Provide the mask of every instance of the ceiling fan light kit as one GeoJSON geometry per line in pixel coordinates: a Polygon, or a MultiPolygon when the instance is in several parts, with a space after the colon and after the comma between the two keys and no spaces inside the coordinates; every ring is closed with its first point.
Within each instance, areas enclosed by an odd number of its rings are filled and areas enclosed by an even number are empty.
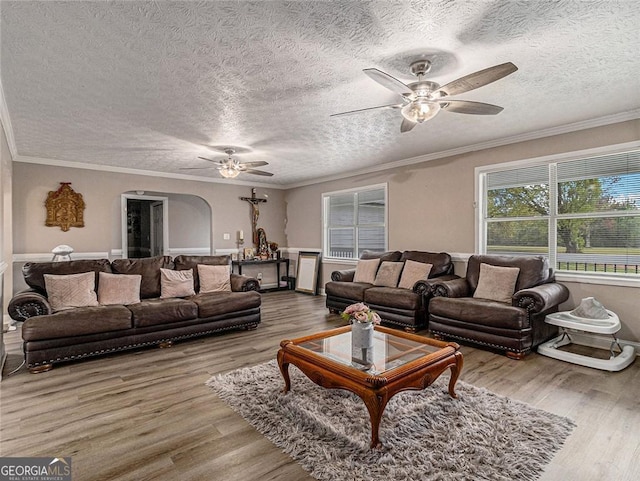
{"type": "Polygon", "coordinates": [[[441,108],[438,103],[430,100],[419,98],[403,107],[401,111],[404,118],[415,123],[420,123],[429,120],[437,115],[441,108]]]}
{"type": "Polygon", "coordinates": [[[380,70],[373,68],[366,69],[362,71],[373,80],[402,97],[402,103],[395,105],[387,105],[339,113],[331,116],[348,115],[378,109],[400,109],[403,120],[401,126],[401,132],[408,132],[416,125],[432,119],[442,110],[457,113],[479,115],[495,115],[502,111],[502,107],[486,103],[461,100],[453,100],[446,97],[467,92],[496,81],[516,71],[517,67],[513,63],[508,62],[466,75],[443,86],[431,81],[423,80],[424,75],[430,71],[432,63],[427,59],[421,59],[411,63],[410,68],[411,73],[417,76],[418,81],[407,84],[380,70]]]}
{"type": "MultiPolygon", "coordinates": [[[[232,148],[224,148],[223,151],[227,154],[227,158],[222,160],[214,160],[200,156],[199,159],[205,160],[214,164],[222,177],[230,179],[236,178],[240,173],[244,173],[265,176],[273,176],[272,173],[255,169],[253,167],[263,166],[268,165],[268,162],[264,161],[241,162],[231,156],[237,151],[232,148]]],[[[208,169],[213,167],[209,166],[207,167],[184,168],[180,170],[208,169]]]]}
{"type": "Polygon", "coordinates": [[[219,168],[219,171],[222,177],[227,178],[233,178],[237,177],[240,173],[240,171],[229,165],[226,165],[219,168]]]}

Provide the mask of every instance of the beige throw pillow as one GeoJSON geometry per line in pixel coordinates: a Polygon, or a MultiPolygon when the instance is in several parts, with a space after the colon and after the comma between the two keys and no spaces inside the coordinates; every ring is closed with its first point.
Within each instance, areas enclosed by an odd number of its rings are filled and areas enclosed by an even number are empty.
{"type": "Polygon", "coordinates": [[[140,302],[140,288],[142,277],[141,275],[109,274],[111,273],[99,272],[98,295],[98,302],[102,305],[126,305],[135,304],[140,302]]]}
{"type": "Polygon", "coordinates": [[[426,280],[428,277],[433,265],[428,263],[423,263],[411,260],[405,260],[404,266],[398,287],[401,288],[412,289],[415,283],[419,280],[426,280]]]}
{"type": "Polygon", "coordinates": [[[184,297],[195,295],[194,286],[193,269],[183,270],[176,270],[160,268],[161,280],[161,298],[184,297]]]}
{"type": "Polygon", "coordinates": [[[520,269],[516,267],[512,267],[494,266],[489,264],[481,263],[478,284],[473,296],[475,298],[479,298],[497,301],[510,304],[515,288],[520,269]]]}
{"type": "Polygon", "coordinates": [[[200,293],[210,292],[231,291],[230,274],[230,265],[208,265],[198,264],[197,266],[200,285],[200,293]]]}
{"type": "Polygon", "coordinates": [[[97,296],[95,290],[95,273],[92,271],[86,273],[63,275],[44,274],[45,288],[46,288],[48,300],[54,312],[79,307],[98,306],[97,296]]]}
{"type": "Polygon", "coordinates": [[[374,286],[395,287],[398,285],[398,280],[403,267],[403,262],[397,262],[383,261],[381,264],[377,272],[374,282],[374,286]]]}
{"type": "Polygon", "coordinates": [[[362,259],[358,260],[354,277],[353,282],[359,282],[373,284],[375,280],[377,270],[380,263],[380,259],[376,258],[374,259],[362,259]]]}

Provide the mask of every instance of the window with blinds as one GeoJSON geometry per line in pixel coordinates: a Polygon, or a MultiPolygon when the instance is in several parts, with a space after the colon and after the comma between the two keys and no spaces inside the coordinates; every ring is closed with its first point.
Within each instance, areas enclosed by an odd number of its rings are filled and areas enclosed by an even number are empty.
{"type": "Polygon", "coordinates": [[[364,250],[387,251],[387,196],[386,185],[379,185],[351,191],[345,191],[323,194],[324,242],[324,258],[358,259],[364,250]]]}
{"type": "Polygon", "coordinates": [[[583,271],[596,275],[601,273],[614,274],[640,275],[640,150],[492,172],[481,173],[482,197],[481,247],[486,253],[505,254],[545,254],[558,270],[583,271]]]}

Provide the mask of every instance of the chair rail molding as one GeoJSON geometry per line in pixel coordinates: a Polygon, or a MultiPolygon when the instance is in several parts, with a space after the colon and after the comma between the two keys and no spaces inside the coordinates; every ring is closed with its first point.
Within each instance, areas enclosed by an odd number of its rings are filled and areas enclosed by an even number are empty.
{"type": "MultiPolygon", "coordinates": [[[[184,247],[182,248],[179,247],[175,248],[168,248],[168,255],[175,257],[179,255],[201,255],[206,256],[211,255],[212,250],[208,247],[184,247]]],[[[215,251],[218,252],[218,250],[215,251]]]]}
{"type": "MultiPolygon", "coordinates": [[[[13,254],[12,259],[13,262],[48,262],[52,261],[53,254],[51,252],[47,253],[33,253],[13,254]]],[[[74,252],[72,255],[72,260],[91,259],[105,259],[109,258],[109,252],[74,252]]]]}

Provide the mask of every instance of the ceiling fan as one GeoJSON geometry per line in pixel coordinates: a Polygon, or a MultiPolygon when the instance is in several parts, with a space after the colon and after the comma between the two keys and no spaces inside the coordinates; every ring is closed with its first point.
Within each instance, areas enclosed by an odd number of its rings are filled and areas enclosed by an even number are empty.
{"type": "Polygon", "coordinates": [[[431,69],[431,60],[421,59],[410,64],[410,70],[419,80],[408,85],[388,74],[375,68],[364,69],[363,72],[381,85],[402,96],[402,103],[386,105],[333,114],[332,116],[340,116],[380,109],[401,109],[403,120],[401,126],[401,132],[407,132],[414,128],[418,123],[422,123],[436,116],[442,110],[459,113],[482,115],[494,115],[500,113],[504,108],[495,105],[479,102],[451,99],[447,97],[470,91],[498,80],[518,70],[514,63],[508,62],[475,72],[441,86],[435,82],[424,80],[424,75],[431,69]]]}
{"type": "MultiPolygon", "coordinates": [[[[226,148],[222,150],[227,154],[227,159],[218,160],[214,160],[203,157],[198,157],[198,158],[215,164],[221,175],[226,178],[236,178],[240,173],[244,173],[265,176],[273,176],[273,173],[255,169],[253,167],[267,166],[269,162],[263,161],[241,162],[231,156],[237,151],[232,148],[226,148]]],[[[206,167],[183,168],[180,170],[190,170],[207,169],[212,168],[212,166],[208,166],[206,167]]]]}

